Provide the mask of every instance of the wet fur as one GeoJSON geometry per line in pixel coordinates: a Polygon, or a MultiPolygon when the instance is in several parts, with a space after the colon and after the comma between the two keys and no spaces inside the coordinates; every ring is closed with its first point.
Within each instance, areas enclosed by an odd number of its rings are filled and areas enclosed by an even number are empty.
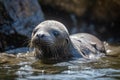
{"type": "MultiPolygon", "coordinates": [[[[72,35],[69,36],[69,34],[65,26],[61,23],[57,21],[52,20],[49,20],[45,21],[39,24],[34,30],[32,34],[32,36],[30,44],[33,48],[34,46],[34,51],[36,58],[41,59],[43,61],[64,61],[72,58],[73,57],[83,57],[89,59],[91,54],[95,57],[101,54],[101,53],[105,53],[105,50],[102,42],[94,36],[89,34],[84,33],[80,33],[72,35]],[[37,36],[36,38],[37,33],[38,35],[40,34],[43,33],[45,34],[45,38],[42,39],[44,40],[40,40],[37,36]],[[59,33],[59,36],[55,37],[51,32],[55,30],[59,33]]],[[[56,35],[58,35],[57,33],[56,35]]]]}

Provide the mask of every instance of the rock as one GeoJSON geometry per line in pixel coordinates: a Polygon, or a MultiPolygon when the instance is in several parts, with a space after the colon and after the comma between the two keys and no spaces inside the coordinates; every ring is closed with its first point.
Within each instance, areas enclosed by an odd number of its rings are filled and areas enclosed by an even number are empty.
{"type": "Polygon", "coordinates": [[[107,21],[111,20],[115,19],[114,20],[119,17],[120,17],[120,10],[119,12],[120,6],[120,1],[118,0],[40,0],[41,4],[46,5],[48,5],[58,9],[66,11],[70,13],[73,13],[80,17],[88,17],[93,19],[93,18],[107,21]]]}
{"type": "Polygon", "coordinates": [[[6,51],[5,52],[5,53],[10,54],[18,54],[19,52],[19,54],[32,52],[34,50],[27,47],[22,47],[20,48],[13,49],[6,51]]]}
{"type": "Polygon", "coordinates": [[[120,0],[97,0],[93,8],[92,16],[97,19],[99,20],[110,21],[117,20],[120,16],[120,0]]]}
{"type": "Polygon", "coordinates": [[[106,50],[106,54],[107,56],[120,57],[120,44],[111,44],[104,42],[104,45],[106,50]]]}
{"type": "Polygon", "coordinates": [[[0,0],[0,38],[1,36],[0,41],[0,52],[5,50],[9,48],[13,48],[24,45],[24,42],[25,44],[26,40],[30,40],[26,38],[30,38],[33,28],[37,25],[42,21],[44,20],[44,16],[40,6],[37,0],[0,0]]]}
{"type": "MultiPolygon", "coordinates": [[[[10,18],[5,20],[3,17],[3,21],[5,21],[0,23],[4,24],[0,27],[2,28],[0,31],[1,32],[3,32],[7,34],[12,34],[16,32],[16,33],[27,36],[28,37],[30,37],[32,31],[35,26],[39,23],[44,20],[43,12],[42,11],[40,5],[39,5],[37,0],[22,0],[24,1],[18,0],[1,0],[0,2],[2,5],[3,9],[2,9],[4,13],[6,13],[5,17],[6,15],[10,18]],[[6,12],[7,10],[7,14],[6,12]],[[6,24],[5,22],[6,20],[6,24]]],[[[2,13],[2,12],[0,13],[1,15],[2,13]]]]}
{"type": "Polygon", "coordinates": [[[88,3],[91,1],[87,0],[40,0],[41,2],[41,4],[45,5],[49,5],[53,7],[55,7],[59,9],[67,11],[72,13],[76,13],[77,15],[81,16],[85,13],[88,6],[88,3]]]}

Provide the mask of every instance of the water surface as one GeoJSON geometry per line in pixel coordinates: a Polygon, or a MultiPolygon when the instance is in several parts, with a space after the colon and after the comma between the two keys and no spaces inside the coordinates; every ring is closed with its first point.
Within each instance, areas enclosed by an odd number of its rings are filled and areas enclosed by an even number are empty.
{"type": "MultiPolygon", "coordinates": [[[[97,60],[87,60],[83,59],[83,58],[70,61],[66,62],[63,62],[55,64],[43,64],[38,60],[37,60],[30,56],[25,58],[26,57],[17,58],[12,55],[6,56],[4,56],[0,55],[0,79],[17,80],[120,80],[120,56],[109,56],[101,58],[97,60]]],[[[117,52],[114,51],[113,53],[115,53],[120,54],[120,49],[117,45],[117,52]]],[[[115,47],[114,45],[113,47],[115,47]]]]}

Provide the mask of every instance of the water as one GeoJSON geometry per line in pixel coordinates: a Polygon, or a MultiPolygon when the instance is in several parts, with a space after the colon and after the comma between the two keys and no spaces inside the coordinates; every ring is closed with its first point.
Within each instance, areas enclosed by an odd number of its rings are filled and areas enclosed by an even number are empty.
{"type": "MultiPolygon", "coordinates": [[[[24,58],[26,57],[17,58],[12,55],[8,56],[2,56],[1,54],[0,59],[0,80],[19,80],[120,80],[120,56],[118,55],[119,56],[109,57],[111,56],[101,58],[97,60],[87,60],[83,59],[83,58],[70,61],[66,62],[63,62],[55,64],[43,64],[38,60],[36,60],[30,56],[31,57],[24,58]]],[[[117,54],[119,53],[120,55],[120,51],[118,51],[117,54]]],[[[117,48],[119,48],[118,45],[117,48]]],[[[119,50],[120,50],[120,49],[116,49],[119,50]]]]}

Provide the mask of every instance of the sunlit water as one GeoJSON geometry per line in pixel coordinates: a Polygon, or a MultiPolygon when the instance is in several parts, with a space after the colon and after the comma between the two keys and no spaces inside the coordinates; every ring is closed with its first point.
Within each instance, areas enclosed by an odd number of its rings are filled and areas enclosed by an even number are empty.
{"type": "Polygon", "coordinates": [[[3,79],[10,80],[120,80],[120,57],[104,57],[97,60],[87,60],[83,59],[83,58],[70,61],[66,62],[63,62],[55,64],[43,64],[36,60],[31,58],[31,60],[25,61],[21,61],[12,65],[10,65],[6,63],[1,63],[0,66],[0,80],[5,80],[3,79]]]}

